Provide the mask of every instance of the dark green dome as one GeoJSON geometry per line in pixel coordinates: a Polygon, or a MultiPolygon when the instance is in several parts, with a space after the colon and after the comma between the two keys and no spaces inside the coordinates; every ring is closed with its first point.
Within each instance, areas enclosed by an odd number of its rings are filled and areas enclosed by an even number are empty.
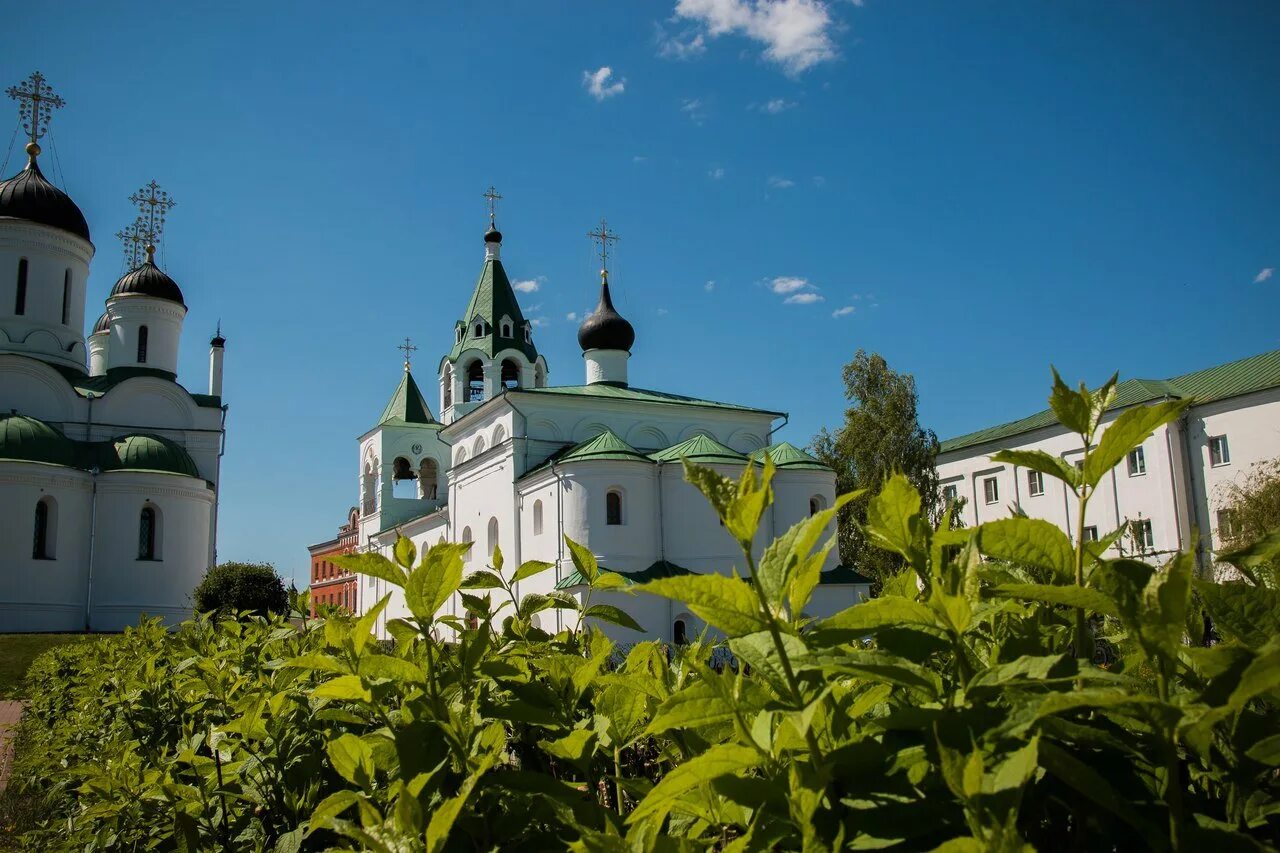
{"type": "Polygon", "coordinates": [[[75,463],[75,443],[52,426],[36,419],[13,413],[0,416],[0,459],[37,462],[72,467],[75,463]]]}
{"type": "Polygon", "coordinates": [[[151,434],[133,434],[114,439],[112,443],[118,463],[108,466],[115,470],[141,470],[162,471],[194,477],[200,476],[196,465],[184,448],[171,440],[151,434]]]}

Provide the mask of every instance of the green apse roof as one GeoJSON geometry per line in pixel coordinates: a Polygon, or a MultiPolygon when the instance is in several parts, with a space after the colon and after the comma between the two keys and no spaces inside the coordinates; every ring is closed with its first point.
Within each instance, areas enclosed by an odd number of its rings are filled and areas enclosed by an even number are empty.
{"type": "Polygon", "coordinates": [[[696,435],[687,440],[649,455],[650,459],[661,462],[676,461],[683,459],[700,463],[743,464],[749,461],[746,456],[705,435],[696,435]]]}
{"type": "Polygon", "coordinates": [[[14,413],[0,416],[0,459],[46,463],[70,467],[75,465],[77,450],[75,442],[53,427],[39,420],[14,413]]]}
{"type": "Polygon", "coordinates": [[[754,461],[762,462],[766,455],[771,459],[776,467],[780,469],[800,469],[830,471],[831,469],[809,454],[788,442],[783,442],[754,451],[750,456],[754,461]]]}
{"type": "Polygon", "coordinates": [[[536,361],[538,354],[535,346],[524,338],[525,321],[513,289],[501,262],[496,259],[487,259],[484,265],[460,324],[462,331],[462,340],[455,343],[446,358],[455,363],[463,351],[473,349],[478,350],[491,357],[496,353],[506,349],[518,349],[532,362],[536,361]],[[499,324],[504,315],[512,320],[511,337],[502,337],[499,324]],[[476,318],[482,319],[485,323],[481,336],[475,336],[476,318]]]}
{"type": "Polygon", "coordinates": [[[541,395],[562,395],[637,402],[645,402],[684,405],[770,415],[782,417],[784,413],[738,405],[706,400],[670,393],[604,383],[595,383],[581,386],[565,386],[519,389],[519,393],[525,393],[541,395]]]}
{"type": "Polygon", "coordinates": [[[561,463],[588,460],[608,460],[649,462],[645,455],[632,447],[610,430],[606,430],[595,437],[572,447],[556,460],[561,463]]]}
{"type": "Polygon", "coordinates": [[[407,367],[402,378],[379,421],[379,425],[418,424],[432,424],[436,423],[424,398],[407,367]]]}
{"type": "Polygon", "coordinates": [[[94,443],[98,465],[101,470],[157,471],[199,478],[198,469],[188,453],[182,446],[166,438],[147,434],[135,434],[122,437],[109,442],[94,443]]]}
{"type": "Polygon", "coordinates": [[[149,434],[130,434],[107,441],[84,442],[71,439],[46,422],[16,414],[0,415],[0,459],[41,463],[85,470],[97,468],[101,471],[155,471],[199,478],[199,471],[191,457],[181,445],[169,439],[149,434]]]}
{"type": "MultiPolygon", "coordinates": [[[[691,570],[666,561],[657,561],[644,570],[633,572],[623,572],[600,566],[600,571],[616,574],[623,578],[628,586],[666,577],[694,574],[691,570]]],[[[872,580],[849,567],[841,565],[829,570],[821,572],[819,576],[819,585],[871,584],[872,580]]],[[[555,589],[564,590],[586,585],[586,579],[575,569],[558,582],[555,589]]]]}
{"type": "MultiPolygon", "coordinates": [[[[1128,379],[1118,384],[1113,410],[1166,398],[1193,398],[1200,404],[1264,390],[1280,386],[1280,349],[1165,380],[1128,379]]],[[[1057,424],[1057,420],[1050,410],[1044,410],[1028,417],[946,440],[941,443],[941,452],[945,453],[991,442],[998,441],[1057,424]]]]}

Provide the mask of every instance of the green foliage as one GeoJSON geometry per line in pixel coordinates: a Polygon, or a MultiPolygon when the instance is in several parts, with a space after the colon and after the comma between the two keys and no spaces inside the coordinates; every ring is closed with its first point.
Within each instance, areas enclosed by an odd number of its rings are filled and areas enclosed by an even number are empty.
{"type": "Polygon", "coordinates": [[[867,539],[865,525],[870,496],[880,491],[893,474],[903,473],[916,492],[924,498],[924,520],[936,525],[944,508],[941,504],[935,464],[940,445],[934,433],[919,426],[917,408],[918,399],[913,376],[893,371],[882,356],[859,350],[842,371],[846,399],[853,404],[845,411],[843,424],[834,430],[821,429],[811,442],[810,451],[836,472],[838,493],[864,492],[844,507],[840,515],[838,548],[842,562],[859,570],[879,583],[903,569],[902,557],[867,539]]]}
{"type": "Polygon", "coordinates": [[[287,613],[289,606],[288,592],[272,564],[265,563],[226,562],[209,569],[193,592],[193,602],[197,612],[224,615],[245,612],[259,615],[287,613]]]}
{"type": "MultiPolygon", "coordinates": [[[[620,590],[585,547],[566,541],[572,563],[588,584],[583,597],[519,592],[517,584],[550,568],[542,562],[508,568],[496,549],[489,568],[462,575],[463,546],[440,544],[421,554],[401,541],[391,559],[373,553],[344,558],[344,565],[402,587],[410,616],[385,622],[394,644],[373,638],[390,597],[360,617],[197,619],[170,635],[151,622],[104,642],[54,649],[33,666],[16,779],[27,801],[20,849],[342,850],[945,850],[949,851],[1266,849],[1280,833],[1280,600],[1268,586],[1195,579],[1190,553],[1159,566],[1122,558],[1023,518],[958,531],[932,521],[918,491],[900,474],[865,502],[864,539],[895,555],[904,570],[884,578],[884,595],[818,620],[807,614],[833,513],[800,522],[759,554],[751,542],[772,500],[771,469],[734,482],[692,464],[686,469],[742,548],[743,574],[667,577],[630,590],[677,601],[715,627],[717,639],[673,649],[649,641],[622,650],[590,625],[601,620],[636,627],[622,610],[592,598],[620,590]],[[531,618],[552,607],[568,611],[575,628],[550,635],[531,618]],[[1208,648],[1187,643],[1205,608],[1224,640],[1208,648]],[[1112,665],[1093,664],[1093,645],[1105,635],[1124,653],[1112,665]],[[438,613],[456,593],[469,619],[438,613]]],[[[1105,461],[1128,452],[1100,424],[1111,390],[1072,390],[1058,380],[1051,405],[1105,461]]],[[[1179,414],[1176,404],[1112,422],[1131,443],[1179,414]]],[[[1083,511],[1102,473],[1087,463],[1060,472],[1083,511]]],[[[1265,543],[1237,559],[1246,566],[1275,555],[1265,543]]]]}
{"type": "Polygon", "coordinates": [[[1257,582],[1262,582],[1274,589],[1280,589],[1280,485],[1280,459],[1254,465],[1242,481],[1234,481],[1227,485],[1221,497],[1222,510],[1219,519],[1226,522],[1226,530],[1220,524],[1219,531],[1225,554],[1219,558],[1234,565],[1257,582]]]}

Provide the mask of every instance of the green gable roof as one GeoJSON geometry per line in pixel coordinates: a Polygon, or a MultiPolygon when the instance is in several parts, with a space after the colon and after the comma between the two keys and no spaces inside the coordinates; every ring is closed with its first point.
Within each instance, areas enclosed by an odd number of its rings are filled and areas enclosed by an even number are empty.
{"type": "MultiPolygon", "coordinates": [[[[1193,398],[1200,404],[1242,395],[1280,386],[1280,349],[1164,380],[1129,379],[1119,383],[1113,410],[1166,398],[1193,398]]],[[[946,440],[941,443],[941,452],[945,453],[986,443],[998,441],[1057,424],[1057,419],[1048,409],[1027,417],[946,440]]]]}
{"type": "Polygon", "coordinates": [[[561,463],[588,460],[612,460],[649,462],[646,456],[633,448],[610,430],[607,429],[596,437],[572,447],[556,460],[561,463]]]}
{"type": "Polygon", "coordinates": [[[766,455],[771,459],[777,468],[831,471],[831,469],[809,454],[788,442],[782,442],[771,446],[754,451],[750,456],[754,461],[762,462],[766,455]]]}
{"type": "Polygon", "coordinates": [[[521,388],[518,393],[525,393],[541,395],[561,395],[627,401],[683,405],[769,415],[782,418],[783,413],[732,404],[717,402],[669,393],[632,387],[601,383],[588,384],[590,385],[534,388],[521,388]]]}
{"type": "Polygon", "coordinates": [[[661,462],[676,461],[683,459],[700,463],[745,464],[749,461],[746,456],[707,436],[699,434],[687,440],[649,455],[650,459],[661,462]]]}
{"type": "Polygon", "coordinates": [[[435,421],[426,402],[410,372],[406,369],[397,388],[382,414],[378,425],[419,424],[433,424],[435,421]]]}
{"type": "Polygon", "coordinates": [[[525,321],[513,289],[501,262],[496,259],[487,259],[461,321],[462,339],[455,342],[446,358],[455,363],[464,350],[478,350],[490,357],[505,349],[518,349],[533,363],[539,354],[533,344],[526,341],[524,335],[525,321]],[[504,315],[512,320],[511,337],[502,338],[499,324],[504,315]],[[485,325],[480,337],[475,336],[475,324],[478,317],[485,325]]]}

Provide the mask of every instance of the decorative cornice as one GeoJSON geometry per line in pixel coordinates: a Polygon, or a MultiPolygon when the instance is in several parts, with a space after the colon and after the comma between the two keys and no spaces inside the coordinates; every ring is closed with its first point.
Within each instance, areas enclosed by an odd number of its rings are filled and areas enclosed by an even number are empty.
{"type": "Polygon", "coordinates": [[[11,248],[40,248],[66,252],[73,255],[87,266],[96,251],[92,243],[59,228],[12,217],[0,217],[0,249],[11,248]]]}

